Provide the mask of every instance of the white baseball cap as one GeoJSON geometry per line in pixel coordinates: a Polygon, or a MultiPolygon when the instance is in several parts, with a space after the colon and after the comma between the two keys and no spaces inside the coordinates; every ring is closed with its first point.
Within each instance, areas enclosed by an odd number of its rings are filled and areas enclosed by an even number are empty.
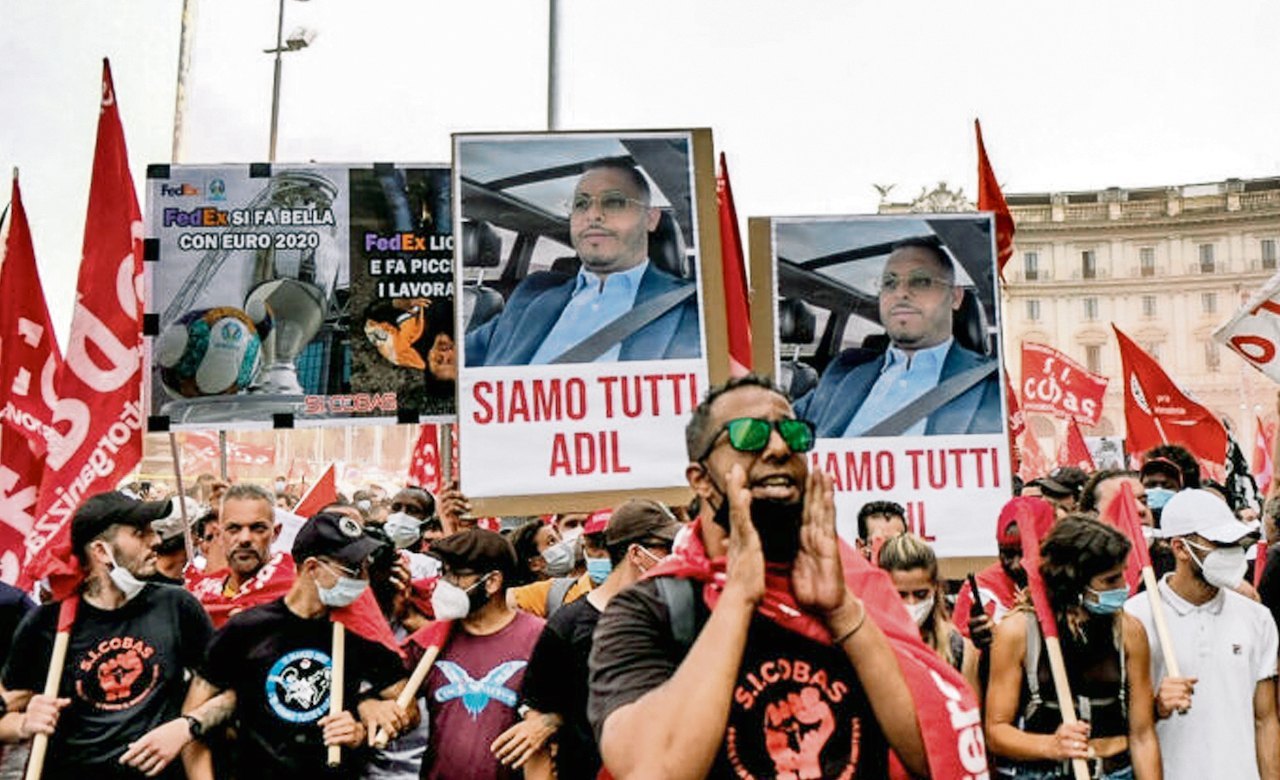
{"type": "Polygon", "coordinates": [[[1160,519],[1160,527],[1156,535],[1163,538],[1181,537],[1196,534],[1212,542],[1223,544],[1236,543],[1248,536],[1259,534],[1258,522],[1245,523],[1237,519],[1224,500],[1212,492],[1201,489],[1189,489],[1177,492],[1164,506],[1160,519]]]}

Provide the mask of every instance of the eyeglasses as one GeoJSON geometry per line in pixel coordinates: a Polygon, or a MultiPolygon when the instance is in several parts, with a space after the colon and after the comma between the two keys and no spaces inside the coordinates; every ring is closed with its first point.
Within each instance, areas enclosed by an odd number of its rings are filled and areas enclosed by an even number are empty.
{"type": "Polygon", "coordinates": [[[614,191],[609,191],[596,196],[584,194],[578,194],[566,203],[567,209],[574,215],[581,216],[589,212],[593,205],[597,205],[602,214],[609,216],[621,214],[628,210],[632,204],[643,208],[649,205],[644,201],[629,197],[622,192],[614,191]]]}
{"type": "Polygon", "coordinates": [[[698,460],[704,460],[715,447],[721,433],[727,432],[730,445],[739,452],[755,453],[764,450],[768,443],[772,430],[776,429],[786,445],[794,453],[808,452],[813,448],[816,436],[813,423],[802,419],[786,418],[774,421],[761,418],[742,417],[729,420],[717,431],[698,460]]]}
{"type": "Polygon", "coordinates": [[[886,273],[879,279],[879,290],[883,292],[895,292],[904,284],[909,292],[917,294],[926,294],[936,290],[946,289],[955,286],[950,282],[946,280],[923,273],[910,273],[904,278],[892,273],[886,273]]]}
{"type": "Polygon", "coordinates": [[[354,570],[345,566],[332,561],[317,559],[320,564],[336,574],[354,579],[363,579],[363,570],[354,570]]]}

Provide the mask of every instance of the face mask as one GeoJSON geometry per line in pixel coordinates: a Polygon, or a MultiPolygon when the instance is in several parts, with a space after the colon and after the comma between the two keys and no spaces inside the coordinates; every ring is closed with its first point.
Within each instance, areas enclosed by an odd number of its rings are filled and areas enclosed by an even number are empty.
{"type": "Polygon", "coordinates": [[[372,509],[372,503],[368,500],[362,499],[356,502],[356,507],[363,512],[367,513],[372,509]]]}
{"type": "MultiPolygon", "coordinates": [[[[791,503],[767,499],[753,499],[750,506],[751,520],[760,538],[763,555],[766,561],[777,563],[791,563],[798,553],[800,542],[800,529],[803,518],[803,501],[791,503]]],[[[727,498],[717,485],[717,489],[720,493],[720,502],[712,519],[725,530],[729,531],[729,510],[727,498]]]]}
{"type": "Polygon", "coordinates": [[[582,536],[584,529],[581,527],[576,527],[565,530],[561,534],[561,541],[565,543],[572,543],[582,536]]]}
{"type": "Polygon", "coordinates": [[[130,571],[117,563],[110,547],[106,545],[105,549],[109,558],[111,566],[109,573],[109,578],[124,595],[126,603],[131,600],[145,587],[146,583],[140,580],[130,571]]]}
{"type": "Polygon", "coordinates": [[[927,619],[932,614],[935,602],[935,598],[932,596],[921,601],[906,606],[918,626],[923,626],[927,619]]]}
{"type": "Polygon", "coordinates": [[[1215,587],[1233,590],[1240,584],[1247,569],[1245,550],[1239,546],[1224,548],[1212,548],[1204,557],[1202,562],[1190,548],[1205,550],[1184,540],[1188,547],[1192,558],[1199,567],[1206,582],[1215,587]]]}
{"type": "Polygon", "coordinates": [[[600,558],[586,557],[586,570],[592,582],[596,585],[602,584],[612,571],[612,562],[608,557],[600,558]]]}
{"type": "Polygon", "coordinates": [[[420,530],[422,521],[404,512],[395,512],[388,516],[383,528],[388,537],[395,545],[397,549],[405,549],[416,543],[420,538],[420,530]]]}
{"type": "Polygon", "coordinates": [[[280,493],[284,491],[286,487],[286,483],[283,481],[275,481],[274,486],[275,492],[280,493]]]}
{"type": "Polygon", "coordinates": [[[324,605],[331,608],[339,608],[348,606],[360,596],[368,585],[365,580],[353,578],[338,574],[337,581],[334,586],[326,588],[317,582],[318,597],[324,605]]]}
{"type": "Polygon", "coordinates": [[[1128,598],[1128,588],[1120,588],[1102,591],[1097,591],[1091,588],[1086,589],[1096,597],[1097,602],[1086,599],[1082,600],[1082,606],[1091,613],[1099,615],[1111,615],[1120,611],[1128,598]]]}
{"type": "Polygon", "coordinates": [[[1175,491],[1170,490],[1166,488],[1153,487],[1146,490],[1147,506],[1152,510],[1162,510],[1166,503],[1175,495],[1175,491]]]}
{"type": "Polygon", "coordinates": [[[544,550],[541,554],[546,564],[546,573],[551,577],[561,577],[570,574],[573,569],[574,557],[574,540],[564,540],[544,550]]]}
{"type": "Polygon", "coordinates": [[[437,581],[431,600],[433,612],[436,620],[463,620],[482,605],[475,603],[475,590],[484,583],[488,576],[486,575],[469,588],[463,589],[443,579],[437,581]]]}
{"type": "Polygon", "coordinates": [[[1150,526],[1142,525],[1140,528],[1144,541],[1149,545],[1153,538],[1155,529],[1150,526]]]}

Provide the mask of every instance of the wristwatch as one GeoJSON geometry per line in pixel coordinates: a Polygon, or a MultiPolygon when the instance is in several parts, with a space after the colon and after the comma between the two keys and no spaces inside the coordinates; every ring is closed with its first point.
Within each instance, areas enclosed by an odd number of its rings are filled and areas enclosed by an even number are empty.
{"type": "Polygon", "coordinates": [[[188,722],[190,735],[193,739],[197,739],[201,738],[204,732],[204,726],[197,718],[190,714],[186,714],[181,717],[188,722]]]}

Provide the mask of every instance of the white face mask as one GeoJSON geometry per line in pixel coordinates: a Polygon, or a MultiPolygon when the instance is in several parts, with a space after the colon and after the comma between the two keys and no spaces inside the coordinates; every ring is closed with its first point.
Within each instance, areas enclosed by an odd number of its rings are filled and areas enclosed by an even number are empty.
{"type": "Polygon", "coordinates": [[[422,521],[404,512],[396,512],[389,515],[383,527],[384,531],[398,549],[408,548],[420,540],[422,521]]]}
{"type": "Polygon", "coordinates": [[[129,570],[118,564],[109,545],[103,545],[110,560],[111,567],[109,574],[110,579],[124,595],[126,602],[132,600],[146,586],[146,582],[140,580],[129,570]]]}
{"type": "Polygon", "coordinates": [[[286,487],[286,483],[283,481],[277,481],[274,483],[275,493],[283,493],[286,487]]]}
{"type": "Polygon", "coordinates": [[[567,529],[561,533],[561,541],[564,543],[571,543],[573,542],[583,535],[584,529],[580,526],[568,529],[567,529]]]}
{"type": "Polygon", "coordinates": [[[335,571],[330,567],[326,566],[329,570],[337,575],[337,581],[333,586],[327,588],[316,583],[320,601],[326,606],[332,608],[339,608],[348,606],[356,600],[364,591],[368,584],[365,580],[349,577],[335,571]]]}
{"type": "Polygon", "coordinates": [[[1199,567],[1207,583],[1215,587],[1232,590],[1239,586],[1247,570],[1246,551],[1238,545],[1225,548],[1204,548],[1184,540],[1193,560],[1199,567]],[[1198,559],[1192,549],[1204,551],[1209,549],[1202,560],[1198,559]]]}
{"type": "Polygon", "coordinates": [[[459,620],[468,617],[472,610],[471,592],[477,587],[481,587],[488,578],[487,574],[466,590],[442,578],[437,581],[431,600],[435,620],[459,620]]]}
{"type": "Polygon", "coordinates": [[[923,626],[932,612],[935,604],[935,598],[931,596],[921,601],[906,605],[913,618],[918,626],[923,626]]]}

